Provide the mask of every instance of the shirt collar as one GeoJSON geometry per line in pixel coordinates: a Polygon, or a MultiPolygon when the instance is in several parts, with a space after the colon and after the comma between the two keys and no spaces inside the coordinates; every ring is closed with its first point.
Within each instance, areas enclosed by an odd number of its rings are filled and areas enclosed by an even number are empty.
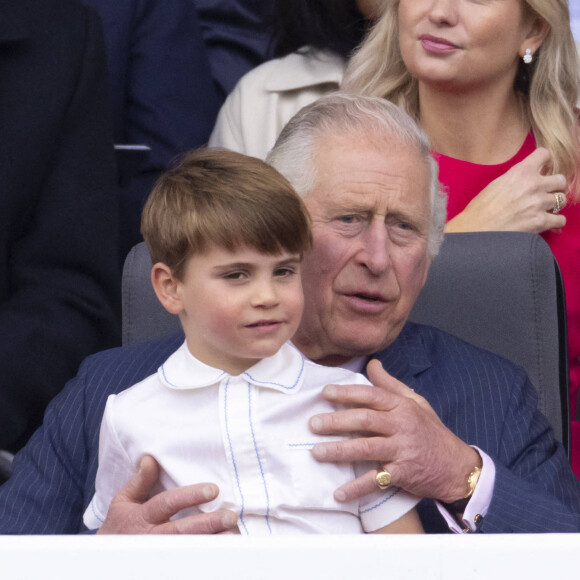
{"type": "Polygon", "coordinates": [[[331,52],[313,49],[308,47],[304,47],[295,53],[289,54],[280,60],[285,62],[279,66],[273,66],[271,72],[265,79],[265,89],[269,92],[282,92],[302,89],[323,84],[331,84],[340,85],[346,63],[343,58],[331,52]]]}
{"type": "Polygon", "coordinates": [[[370,356],[360,356],[351,359],[347,361],[343,364],[339,365],[343,369],[351,371],[351,372],[365,374],[366,366],[370,359],[370,356]]]}
{"type": "MultiPolygon", "coordinates": [[[[286,393],[298,392],[303,382],[305,358],[291,343],[286,343],[275,355],[262,360],[239,376],[244,380],[259,387],[268,388],[286,393]]],[[[177,390],[195,389],[213,385],[231,376],[225,371],[211,367],[198,360],[192,355],[184,342],[181,347],[168,358],[161,366],[158,371],[158,377],[165,386],[177,390]]]]}

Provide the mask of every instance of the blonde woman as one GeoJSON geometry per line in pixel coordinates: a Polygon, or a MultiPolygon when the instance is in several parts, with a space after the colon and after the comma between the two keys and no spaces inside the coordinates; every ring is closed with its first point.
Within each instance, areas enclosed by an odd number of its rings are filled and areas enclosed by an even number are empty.
{"type": "MultiPolygon", "coordinates": [[[[571,412],[574,418],[580,375],[580,147],[577,104],[579,84],[579,64],[566,0],[480,0],[391,0],[373,30],[349,63],[343,83],[345,90],[384,97],[400,105],[423,126],[430,138],[440,169],[440,179],[449,192],[447,231],[510,230],[537,232],[547,240],[561,267],[566,292],[569,340],[571,412]]],[[[580,422],[572,421],[572,466],[580,477],[580,422]]]]}

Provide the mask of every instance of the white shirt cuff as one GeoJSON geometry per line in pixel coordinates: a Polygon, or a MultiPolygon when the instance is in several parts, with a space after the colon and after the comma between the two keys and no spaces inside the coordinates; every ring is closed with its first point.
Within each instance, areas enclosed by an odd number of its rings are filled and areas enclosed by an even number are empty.
{"type": "Polygon", "coordinates": [[[480,521],[487,513],[492,498],[495,479],[495,466],[493,460],[478,447],[471,446],[477,450],[482,459],[482,470],[474,492],[469,501],[464,512],[461,516],[462,526],[441,502],[435,502],[440,512],[445,519],[451,531],[455,533],[466,533],[475,532],[480,521]]]}

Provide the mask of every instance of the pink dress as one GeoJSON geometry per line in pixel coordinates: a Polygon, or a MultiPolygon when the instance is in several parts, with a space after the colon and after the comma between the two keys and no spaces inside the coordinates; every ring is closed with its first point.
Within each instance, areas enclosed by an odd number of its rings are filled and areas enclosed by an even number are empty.
{"type": "MultiPolygon", "coordinates": [[[[580,478],[580,422],[574,420],[580,383],[580,202],[566,207],[561,212],[567,219],[567,223],[561,234],[550,232],[541,234],[549,245],[559,264],[564,282],[566,297],[569,347],[570,381],[571,441],[572,467],[576,475],[580,478]]],[[[449,195],[447,215],[449,220],[462,211],[473,198],[492,181],[500,176],[535,150],[536,146],[534,135],[530,132],[518,153],[507,162],[497,165],[480,165],[433,153],[439,165],[441,183],[446,187],[449,195]]]]}

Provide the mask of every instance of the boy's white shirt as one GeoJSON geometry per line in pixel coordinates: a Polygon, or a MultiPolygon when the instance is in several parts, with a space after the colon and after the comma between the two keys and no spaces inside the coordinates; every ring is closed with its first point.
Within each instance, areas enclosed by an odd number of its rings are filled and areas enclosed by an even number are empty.
{"type": "Polygon", "coordinates": [[[242,534],[355,533],[376,530],[398,519],[416,505],[420,499],[394,487],[373,494],[355,502],[338,503],[332,495],[337,487],[377,467],[376,461],[342,465],[318,463],[309,452],[315,443],[343,438],[313,435],[308,428],[308,419],[316,414],[334,411],[337,407],[322,399],[320,393],[325,384],[371,384],[362,375],[337,367],[323,367],[308,360],[290,343],[285,344],[276,355],[262,360],[239,376],[230,376],[224,371],[207,366],[192,356],[185,343],[154,374],[130,388],[108,399],[101,428],[96,493],[84,515],[84,523],[90,530],[99,527],[104,519],[113,496],[134,473],[143,454],[153,455],[162,465],[160,490],[202,482],[214,482],[220,487],[220,494],[214,501],[181,513],[209,512],[223,507],[239,512],[238,526],[242,534]]]}

